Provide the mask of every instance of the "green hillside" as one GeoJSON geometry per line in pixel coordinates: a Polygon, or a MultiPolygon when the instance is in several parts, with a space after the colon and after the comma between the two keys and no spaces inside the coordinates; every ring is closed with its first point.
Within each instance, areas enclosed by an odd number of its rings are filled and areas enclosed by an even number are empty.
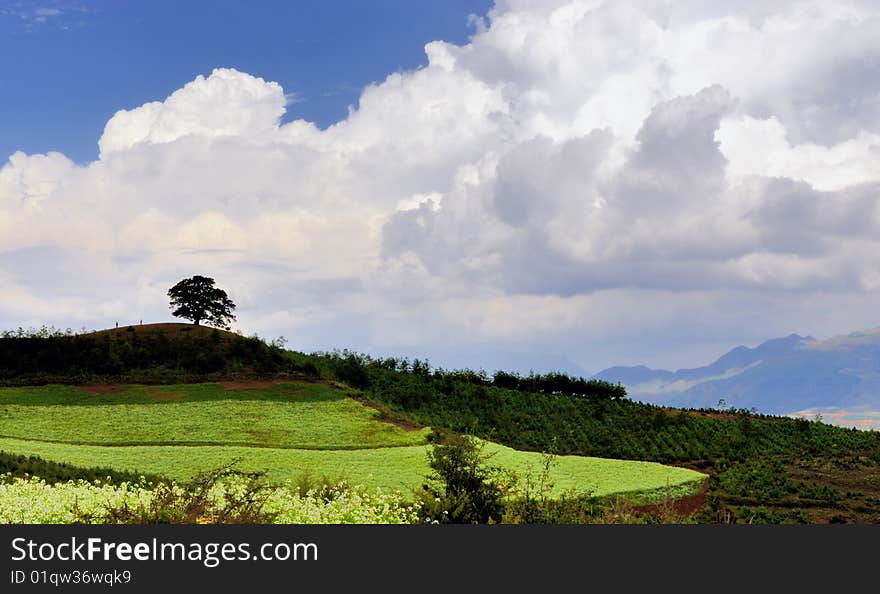
{"type": "MultiPolygon", "coordinates": [[[[344,479],[353,484],[409,491],[420,486],[430,471],[426,459],[431,428],[401,427],[381,419],[382,413],[349,397],[345,391],[325,382],[254,382],[183,384],[165,386],[113,385],[83,387],[56,385],[0,389],[0,450],[82,467],[105,467],[120,471],[141,472],[183,481],[199,473],[238,460],[237,468],[246,471],[267,471],[269,480],[295,482],[305,476],[344,479]]],[[[697,489],[705,477],[693,471],[654,463],[567,456],[557,458],[552,472],[556,494],[572,489],[599,495],[624,493],[652,495],[667,487],[697,489]]],[[[520,474],[537,473],[542,462],[540,453],[518,451],[490,442],[486,447],[493,463],[520,474]]]]}
{"type": "Polygon", "coordinates": [[[388,358],[380,359],[346,352],[311,355],[290,354],[294,360],[313,363],[324,375],[356,384],[372,399],[423,424],[471,433],[520,450],[549,451],[564,454],[674,463],[701,470],[710,476],[705,500],[693,502],[693,521],[712,523],[880,523],[880,432],[848,429],[814,421],[760,414],[746,409],[673,409],[636,402],[620,397],[612,385],[601,382],[579,385],[553,374],[519,377],[497,372],[491,376],[482,371],[433,369],[424,361],[388,358]]]}
{"type": "MultiPolygon", "coordinates": [[[[379,359],[346,351],[308,354],[285,350],[281,343],[180,324],[162,324],[77,335],[46,330],[0,334],[0,390],[0,449],[15,454],[40,455],[44,460],[0,454],[0,467],[21,476],[25,471],[56,480],[64,477],[92,479],[101,465],[117,480],[129,480],[126,471],[183,479],[240,458],[240,468],[267,471],[271,479],[282,481],[324,476],[409,492],[428,475],[427,452],[456,434],[471,434],[487,442],[493,461],[524,476],[540,469],[544,451],[556,455],[552,479],[557,497],[566,487],[596,493],[634,493],[656,502],[658,487],[691,484],[672,495],[690,492],[709,476],[707,492],[676,502],[689,522],[880,523],[880,433],[846,429],[815,421],[766,415],[743,409],[672,409],[630,401],[622,386],[555,373],[521,375],[499,372],[437,369],[425,361],[396,358],[379,359]]],[[[594,501],[566,516],[565,521],[594,521],[594,501]]],[[[658,521],[650,510],[643,520],[658,521]]]]}

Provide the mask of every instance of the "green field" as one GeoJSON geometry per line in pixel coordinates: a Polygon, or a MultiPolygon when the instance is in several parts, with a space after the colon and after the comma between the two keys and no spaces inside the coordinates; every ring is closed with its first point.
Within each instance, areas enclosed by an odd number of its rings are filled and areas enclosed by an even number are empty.
{"type": "MultiPolygon", "coordinates": [[[[217,383],[164,386],[124,386],[115,391],[97,388],[91,391],[69,386],[0,388],[0,450],[39,456],[48,460],[88,467],[104,467],[150,473],[180,480],[238,459],[241,470],[266,470],[271,480],[296,480],[304,475],[347,480],[351,483],[407,491],[420,485],[429,471],[426,458],[428,429],[405,429],[381,420],[379,412],[347,397],[346,393],[326,383],[293,383],[225,387],[217,383]]],[[[701,483],[704,475],[685,469],[652,463],[571,456],[556,457],[551,475],[557,494],[570,488],[602,495],[617,493],[645,493],[701,483]]],[[[485,446],[493,464],[518,472],[538,474],[543,460],[539,453],[523,452],[490,443],[485,446]]]]}
{"type": "Polygon", "coordinates": [[[192,384],[173,386],[128,386],[114,394],[94,394],[69,386],[51,386],[35,388],[0,388],[0,436],[42,441],[97,445],[229,445],[305,449],[357,449],[425,444],[429,430],[406,431],[388,423],[376,422],[378,412],[346,397],[343,392],[323,384],[281,384],[257,389],[229,390],[218,384],[192,384]]]}

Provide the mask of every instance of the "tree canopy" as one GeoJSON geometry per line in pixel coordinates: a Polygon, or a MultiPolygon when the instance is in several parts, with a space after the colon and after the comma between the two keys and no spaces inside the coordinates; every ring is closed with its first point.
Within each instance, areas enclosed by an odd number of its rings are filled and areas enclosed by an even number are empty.
{"type": "Polygon", "coordinates": [[[196,275],[182,280],[168,290],[168,294],[173,316],[191,320],[197,326],[203,321],[213,326],[225,329],[229,329],[229,323],[236,319],[232,312],[236,307],[225,291],[215,286],[215,282],[213,278],[196,275]]]}

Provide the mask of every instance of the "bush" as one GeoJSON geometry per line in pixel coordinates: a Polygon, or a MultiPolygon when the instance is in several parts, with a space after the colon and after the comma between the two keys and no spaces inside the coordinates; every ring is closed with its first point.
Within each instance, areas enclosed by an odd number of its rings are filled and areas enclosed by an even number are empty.
{"type": "Polygon", "coordinates": [[[456,435],[449,438],[447,443],[434,446],[428,453],[428,462],[433,472],[428,478],[431,484],[425,484],[416,497],[420,504],[423,521],[441,523],[470,524],[496,523],[501,521],[504,510],[504,498],[507,488],[501,469],[487,464],[490,457],[482,453],[483,445],[471,436],[456,435]]]}

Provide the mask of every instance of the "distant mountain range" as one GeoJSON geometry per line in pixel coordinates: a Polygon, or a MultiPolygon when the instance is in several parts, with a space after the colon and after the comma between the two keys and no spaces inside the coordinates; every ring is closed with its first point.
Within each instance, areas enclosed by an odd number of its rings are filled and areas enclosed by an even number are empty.
{"type": "Polygon", "coordinates": [[[642,366],[630,367],[611,367],[600,372],[594,377],[625,385],[631,397],[637,400],[670,406],[685,407],[717,407],[722,398],[728,407],[756,409],[764,413],[785,414],[808,410],[880,410],[880,327],[872,330],[822,340],[796,335],[769,340],[754,348],[736,347],[708,366],[675,371],[657,370],[642,366]]]}

